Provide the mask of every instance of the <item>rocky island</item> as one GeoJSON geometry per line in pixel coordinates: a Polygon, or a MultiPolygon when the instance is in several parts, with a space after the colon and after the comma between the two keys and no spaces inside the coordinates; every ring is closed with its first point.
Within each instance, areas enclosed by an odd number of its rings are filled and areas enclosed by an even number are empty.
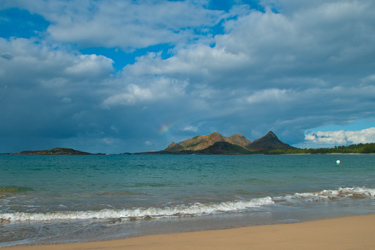
{"type": "Polygon", "coordinates": [[[208,135],[198,136],[176,143],[172,142],[166,149],[156,152],[149,152],[155,154],[213,154],[234,155],[238,155],[258,153],[265,151],[276,150],[286,150],[295,149],[295,148],[279,140],[277,136],[271,131],[264,136],[252,142],[247,139],[241,134],[235,134],[229,137],[225,137],[217,132],[208,135]]]}

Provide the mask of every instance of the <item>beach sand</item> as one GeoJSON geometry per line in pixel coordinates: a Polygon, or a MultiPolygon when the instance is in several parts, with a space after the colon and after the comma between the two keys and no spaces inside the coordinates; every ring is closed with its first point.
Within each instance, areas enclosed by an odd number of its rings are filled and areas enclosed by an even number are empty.
{"type": "Polygon", "coordinates": [[[317,249],[321,250],[324,249],[334,250],[353,249],[357,250],[368,249],[375,249],[375,214],[370,215],[356,216],[316,221],[291,224],[269,225],[220,230],[194,232],[146,236],[119,240],[95,242],[53,245],[35,246],[24,246],[3,248],[9,250],[76,250],[80,249],[87,250],[144,249],[166,250],[187,249],[249,249],[253,250],[274,249],[300,250],[317,249]]]}

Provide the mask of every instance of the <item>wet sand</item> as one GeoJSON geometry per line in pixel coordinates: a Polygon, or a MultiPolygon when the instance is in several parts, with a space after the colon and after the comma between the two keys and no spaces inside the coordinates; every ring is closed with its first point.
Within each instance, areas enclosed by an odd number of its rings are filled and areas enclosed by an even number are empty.
{"type": "Polygon", "coordinates": [[[95,242],[54,245],[9,247],[3,249],[10,250],[89,250],[146,249],[165,250],[188,249],[249,249],[253,250],[277,249],[294,250],[323,249],[336,250],[353,249],[358,250],[371,249],[375,249],[375,214],[370,215],[356,216],[291,224],[272,225],[256,226],[232,229],[206,231],[146,236],[119,240],[95,242]]]}

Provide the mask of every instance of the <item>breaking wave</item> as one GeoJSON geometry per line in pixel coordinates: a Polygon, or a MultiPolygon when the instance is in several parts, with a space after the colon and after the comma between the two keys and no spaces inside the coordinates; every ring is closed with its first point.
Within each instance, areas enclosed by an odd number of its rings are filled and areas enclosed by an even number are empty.
{"type": "Polygon", "coordinates": [[[43,213],[26,213],[20,212],[4,213],[0,213],[0,221],[44,221],[67,220],[103,219],[116,219],[127,220],[148,219],[172,217],[199,216],[224,212],[237,212],[252,208],[272,205],[276,203],[279,204],[298,203],[335,200],[340,199],[362,199],[375,198],[375,189],[355,187],[353,188],[341,188],[333,190],[324,190],[319,192],[303,193],[296,193],[292,195],[288,195],[273,197],[266,197],[247,200],[243,200],[204,204],[200,203],[196,203],[192,205],[181,205],[173,207],[157,208],[152,207],[148,208],[122,209],[124,210],[106,209],[98,211],[81,211],[65,212],[43,213]]]}
{"type": "Polygon", "coordinates": [[[182,205],[173,207],[157,208],[152,207],[150,208],[141,208],[117,210],[115,209],[106,209],[98,211],[84,211],[66,212],[44,213],[22,213],[24,212],[4,213],[0,214],[0,220],[11,221],[40,221],[63,220],[95,219],[130,219],[128,220],[141,219],[172,217],[197,216],[221,212],[228,212],[247,209],[247,208],[258,207],[273,204],[272,197],[266,197],[262,198],[248,200],[207,204],[197,203],[188,206],[182,205]]]}
{"type": "Polygon", "coordinates": [[[375,189],[373,189],[362,187],[354,187],[352,188],[339,188],[335,190],[324,190],[319,192],[303,193],[296,193],[293,195],[288,195],[276,197],[272,197],[274,202],[310,202],[319,201],[336,200],[345,198],[358,199],[375,198],[375,189]]]}

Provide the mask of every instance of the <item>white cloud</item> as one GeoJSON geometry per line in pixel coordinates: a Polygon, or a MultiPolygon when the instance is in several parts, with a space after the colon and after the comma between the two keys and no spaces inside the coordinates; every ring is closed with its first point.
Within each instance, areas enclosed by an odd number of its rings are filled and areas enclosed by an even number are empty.
{"type": "Polygon", "coordinates": [[[58,49],[45,43],[41,43],[31,40],[21,38],[8,40],[0,38],[0,53],[9,55],[9,59],[0,59],[0,66],[6,74],[0,74],[2,82],[6,82],[10,83],[23,85],[33,83],[41,84],[43,82],[47,85],[51,80],[55,82],[59,80],[59,85],[64,82],[88,80],[95,82],[101,81],[109,76],[114,70],[112,66],[113,61],[103,56],[91,55],[82,55],[70,52],[63,49],[58,49]],[[21,70],[22,74],[19,73],[21,70]]]}
{"type": "Polygon", "coordinates": [[[102,140],[105,144],[109,145],[113,144],[115,140],[112,138],[103,138],[102,140]]]}
{"type": "Polygon", "coordinates": [[[67,97],[65,97],[61,99],[61,102],[65,104],[69,104],[72,103],[72,99],[67,97]]]}
{"type": "Polygon", "coordinates": [[[109,72],[113,71],[112,65],[113,61],[110,59],[103,56],[100,56],[93,54],[89,55],[79,55],[74,58],[73,64],[65,69],[65,72],[70,75],[77,76],[83,78],[89,78],[96,77],[102,75],[109,74],[109,72]]]}
{"type": "Polygon", "coordinates": [[[150,79],[149,77],[141,78],[134,80],[137,84],[132,83],[128,84],[128,82],[132,82],[132,79],[122,78],[121,77],[108,86],[110,87],[112,86],[116,87],[115,91],[110,91],[110,96],[103,101],[103,105],[107,107],[113,106],[124,105],[134,105],[138,103],[146,102],[150,102],[165,101],[169,99],[175,99],[184,95],[185,93],[185,89],[187,85],[187,81],[178,81],[174,79],[169,79],[164,77],[153,79],[155,78],[150,79]]]}
{"type": "Polygon", "coordinates": [[[342,130],[338,131],[331,131],[323,132],[319,131],[315,133],[310,133],[305,135],[305,139],[307,144],[315,144],[322,145],[320,144],[333,145],[344,145],[364,143],[375,143],[375,127],[371,128],[365,129],[358,131],[346,131],[342,130]]]}
{"type": "Polygon", "coordinates": [[[194,126],[188,126],[184,128],[184,132],[185,131],[197,132],[198,130],[198,128],[194,126]]]}
{"type": "Polygon", "coordinates": [[[375,74],[371,75],[368,76],[363,78],[362,81],[366,83],[369,82],[375,82],[375,74]]]}
{"type": "Polygon", "coordinates": [[[138,100],[142,101],[152,99],[153,95],[150,89],[146,88],[143,89],[136,85],[127,85],[127,92],[113,95],[106,99],[103,104],[111,106],[112,105],[134,105],[138,100]]]}
{"type": "Polygon", "coordinates": [[[258,91],[252,95],[247,98],[247,101],[252,104],[253,103],[281,103],[279,102],[284,103],[291,99],[292,94],[294,93],[288,93],[291,92],[284,89],[264,89],[266,90],[258,91]]]}
{"type": "Polygon", "coordinates": [[[176,56],[163,60],[161,58],[160,54],[151,53],[145,56],[140,57],[134,65],[130,65],[125,68],[135,75],[168,75],[172,77],[186,79],[187,76],[194,81],[199,81],[200,78],[211,82],[219,79],[226,74],[230,74],[235,72],[240,68],[248,64],[249,58],[243,53],[234,54],[227,51],[223,48],[212,48],[206,45],[194,45],[186,49],[179,50],[176,56]]]}

